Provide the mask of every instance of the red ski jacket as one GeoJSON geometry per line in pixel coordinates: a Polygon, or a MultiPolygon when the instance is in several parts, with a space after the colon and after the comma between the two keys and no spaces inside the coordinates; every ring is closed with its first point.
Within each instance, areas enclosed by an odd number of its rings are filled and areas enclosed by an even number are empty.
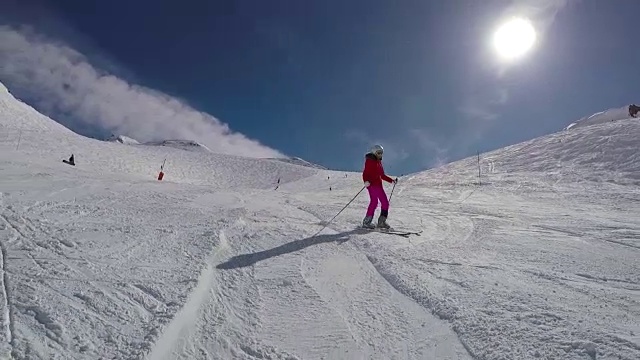
{"type": "Polygon", "coordinates": [[[366,158],[364,168],[362,175],[363,181],[367,181],[372,185],[382,185],[382,179],[392,184],[393,180],[384,173],[384,169],[380,160],[373,154],[369,153],[364,157],[366,158]]]}

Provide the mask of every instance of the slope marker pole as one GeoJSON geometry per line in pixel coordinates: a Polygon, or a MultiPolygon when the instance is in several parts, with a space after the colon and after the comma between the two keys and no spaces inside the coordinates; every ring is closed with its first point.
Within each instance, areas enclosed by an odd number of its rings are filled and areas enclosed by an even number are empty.
{"type": "Polygon", "coordinates": [[[481,185],[481,172],[480,163],[480,159],[479,150],[477,153],[478,175],[478,185],[481,185]]]}
{"type": "Polygon", "coordinates": [[[158,175],[158,176],[157,180],[160,181],[163,179],[164,175],[164,174],[163,170],[166,162],[166,158],[165,158],[161,166],[160,171],[158,175]]]}

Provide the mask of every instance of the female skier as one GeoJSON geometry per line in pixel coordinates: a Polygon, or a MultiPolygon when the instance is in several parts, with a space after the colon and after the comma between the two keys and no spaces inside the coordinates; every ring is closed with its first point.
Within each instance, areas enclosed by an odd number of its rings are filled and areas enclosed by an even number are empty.
{"type": "Polygon", "coordinates": [[[370,202],[363,223],[363,227],[370,228],[376,227],[372,222],[373,218],[379,200],[381,204],[381,212],[377,223],[377,227],[386,229],[390,228],[386,221],[388,214],[389,203],[383,187],[382,180],[392,183],[397,183],[397,179],[392,179],[384,173],[384,169],[381,162],[384,148],[380,145],[374,145],[369,152],[365,156],[365,163],[362,175],[365,187],[367,188],[370,198],[370,202]]]}

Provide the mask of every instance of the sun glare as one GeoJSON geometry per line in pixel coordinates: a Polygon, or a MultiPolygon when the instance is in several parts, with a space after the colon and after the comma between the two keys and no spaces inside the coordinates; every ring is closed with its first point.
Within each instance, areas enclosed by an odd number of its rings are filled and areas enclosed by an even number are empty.
{"type": "Polygon", "coordinates": [[[533,46],[536,40],[536,33],[534,27],[528,19],[520,18],[513,18],[499,26],[493,37],[493,44],[496,50],[501,57],[506,60],[512,60],[520,57],[529,51],[533,46]]]}

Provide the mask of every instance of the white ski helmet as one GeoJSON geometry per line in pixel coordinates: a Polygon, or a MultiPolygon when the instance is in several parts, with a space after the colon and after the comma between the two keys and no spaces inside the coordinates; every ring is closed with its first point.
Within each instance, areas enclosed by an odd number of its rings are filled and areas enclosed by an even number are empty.
{"type": "Polygon", "coordinates": [[[376,153],[382,154],[384,150],[382,146],[378,144],[375,144],[370,150],[371,153],[374,154],[378,154],[376,153]]]}

